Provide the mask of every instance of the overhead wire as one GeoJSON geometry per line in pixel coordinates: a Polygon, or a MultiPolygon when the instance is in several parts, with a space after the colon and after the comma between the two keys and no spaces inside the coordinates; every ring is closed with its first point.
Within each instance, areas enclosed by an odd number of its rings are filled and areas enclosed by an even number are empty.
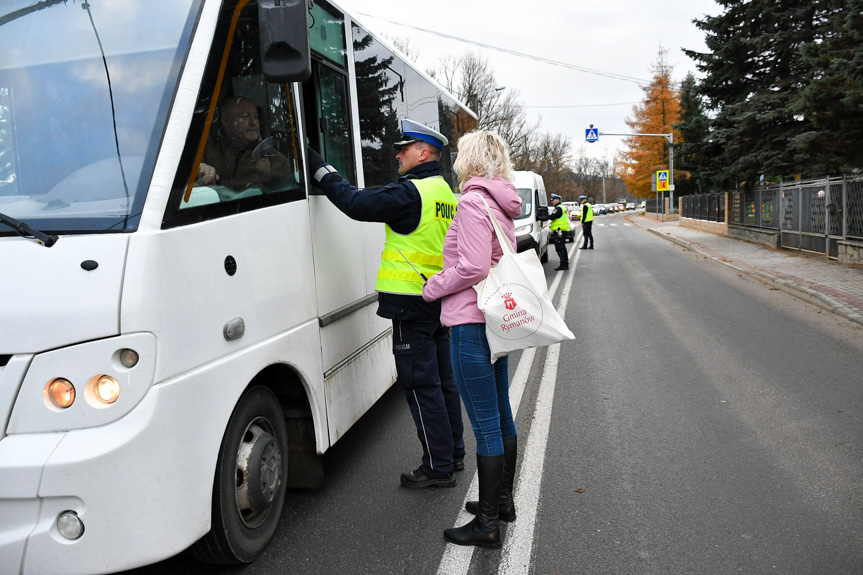
{"type": "Polygon", "coordinates": [[[552,65],[580,71],[586,73],[634,83],[641,85],[647,85],[651,82],[645,79],[593,69],[526,53],[467,39],[437,31],[428,29],[413,25],[395,21],[366,13],[358,12],[358,14],[395,25],[410,28],[449,39],[516,56],[552,65]]]}

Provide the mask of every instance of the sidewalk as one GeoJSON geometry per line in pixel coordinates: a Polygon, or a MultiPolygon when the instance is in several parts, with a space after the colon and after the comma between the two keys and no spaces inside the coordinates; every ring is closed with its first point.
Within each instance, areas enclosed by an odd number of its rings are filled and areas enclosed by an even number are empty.
{"type": "Polygon", "coordinates": [[[781,290],[857,323],[863,325],[863,269],[830,261],[822,256],[806,254],[790,250],[777,250],[758,244],[726,237],[681,226],[677,221],[661,222],[639,214],[626,216],[626,220],[659,236],[711,258],[759,280],[770,286],[781,290]]]}

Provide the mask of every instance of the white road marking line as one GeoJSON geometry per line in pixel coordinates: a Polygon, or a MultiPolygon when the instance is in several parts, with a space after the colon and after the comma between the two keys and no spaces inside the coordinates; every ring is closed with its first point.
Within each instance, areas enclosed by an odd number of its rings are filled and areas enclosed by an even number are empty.
{"type": "MultiPolygon", "coordinates": [[[[548,440],[560,354],[560,344],[554,344],[548,348],[536,404],[519,474],[516,481],[514,497],[516,504],[518,519],[508,525],[504,540],[503,552],[498,571],[499,575],[527,575],[530,571],[530,564],[546,450],[548,440]]],[[[567,278],[561,293],[558,313],[564,318],[574,273],[570,273],[567,278]]],[[[577,266],[577,260],[581,252],[577,252],[573,268],[577,266]]]]}
{"type": "MultiPolygon", "coordinates": [[[[474,546],[461,546],[447,543],[437,570],[437,575],[467,575],[471,564],[474,546]]],[[[530,348],[522,352],[519,362],[510,385],[510,398],[512,413],[516,416],[524,393],[527,379],[536,355],[536,348],[530,348]]],[[[580,230],[569,252],[570,259],[574,260],[571,273],[563,274],[556,274],[549,288],[549,294],[552,302],[563,277],[567,276],[566,288],[567,294],[577,265],[577,260],[580,253],[576,248],[580,243],[583,235],[580,230]]],[[[478,500],[478,477],[475,471],[459,513],[453,526],[457,527],[463,525],[472,520],[474,516],[465,510],[464,505],[469,501],[478,500]]],[[[562,309],[557,307],[563,317],[565,310],[565,301],[562,309]]],[[[555,360],[554,374],[557,371],[555,360]]],[[[521,482],[521,475],[516,482],[521,482]]],[[[531,539],[533,530],[531,527],[531,539]]]]}

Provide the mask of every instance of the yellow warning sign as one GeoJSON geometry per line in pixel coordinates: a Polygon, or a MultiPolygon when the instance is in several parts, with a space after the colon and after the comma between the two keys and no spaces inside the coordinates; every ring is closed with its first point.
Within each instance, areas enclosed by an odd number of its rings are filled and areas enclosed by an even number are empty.
{"type": "Polygon", "coordinates": [[[657,170],[656,175],[657,191],[668,191],[669,187],[669,170],[657,170]]]}

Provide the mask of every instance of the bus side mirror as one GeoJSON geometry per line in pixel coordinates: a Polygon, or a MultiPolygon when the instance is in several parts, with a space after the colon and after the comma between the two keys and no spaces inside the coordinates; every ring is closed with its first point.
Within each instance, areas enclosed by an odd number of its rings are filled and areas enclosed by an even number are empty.
{"type": "Polygon", "coordinates": [[[548,208],[547,206],[538,206],[537,209],[537,219],[543,220],[548,218],[549,213],[548,208]]]}
{"type": "Polygon", "coordinates": [[[308,29],[307,0],[258,0],[258,10],[262,71],[267,80],[274,83],[285,83],[306,80],[311,74],[310,43],[308,29]]]}

